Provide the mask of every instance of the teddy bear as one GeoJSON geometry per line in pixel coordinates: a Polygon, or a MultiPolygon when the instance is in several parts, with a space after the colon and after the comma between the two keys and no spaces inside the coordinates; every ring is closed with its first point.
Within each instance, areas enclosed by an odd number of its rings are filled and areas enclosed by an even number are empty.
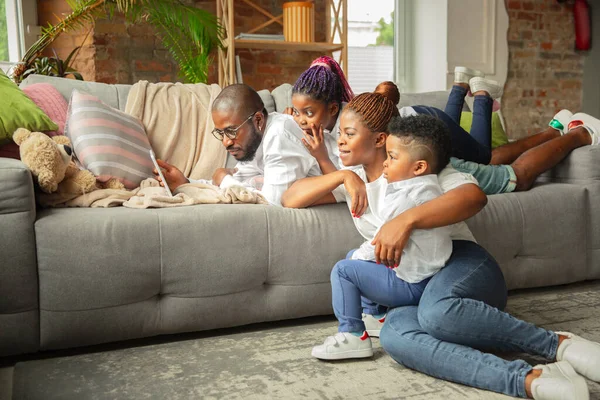
{"type": "Polygon", "coordinates": [[[68,197],[82,195],[98,189],[108,188],[113,189],[124,189],[123,184],[116,179],[111,179],[105,183],[98,183],[95,176],[88,170],[78,168],[72,158],[73,152],[69,138],[65,136],[58,136],[50,137],[40,132],[32,132],[21,127],[13,134],[13,140],[19,147],[21,160],[30,170],[40,189],[47,194],[57,193],[68,197]]]}

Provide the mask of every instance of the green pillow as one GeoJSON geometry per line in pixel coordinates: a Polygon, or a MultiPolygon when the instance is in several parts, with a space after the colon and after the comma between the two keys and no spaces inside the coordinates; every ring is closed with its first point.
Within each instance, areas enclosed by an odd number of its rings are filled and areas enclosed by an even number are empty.
{"type": "Polygon", "coordinates": [[[14,132],[19,128],[25,128],[31,131],[50,131],[57,130],[58,126],[8,77],[0,70],[0,98],[3,104],[0,108],[0,143],[10,141],[14,132]]]}
{"type": "MultiPolygon", "coordinates": [[[[501,124],[500,117],[497,112],[493,112],[492,115],[491,127],[492,129],[492,149],[497,147],[508,143],[508,139],[506,134],[501,124]]],[[[465,131],[469,132],[472,124],[472,112],[462,112],[461,116],[460,125],[465,131]]]]}

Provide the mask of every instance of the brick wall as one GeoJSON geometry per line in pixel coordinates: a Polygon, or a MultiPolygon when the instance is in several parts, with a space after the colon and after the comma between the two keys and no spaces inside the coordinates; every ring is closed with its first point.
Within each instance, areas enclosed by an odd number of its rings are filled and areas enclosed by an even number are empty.
{"type": "MultiPolygon", "coordinates": [[[[177,66],[154,33],[152,27],[146,24],[128,24],[122,16],[116,15],[110,20],[97,20],[92,33],[88,38],[74,67],[82,73],[85,79],[108,83],[132,83],[142,79],[154,82],[179,80],[177,66]]],[[[293,83],[301,72],[305,70],[312,60],[322,53],[242,49],[236,52],[240,59],[244,82],[259,90],[264,88],[272,89],[284,82],[293,83]]],[[[236,34],[246,31],[268,19],[244,2],[235,2],[235,22],[236,34]]],[[[56,22],[53,12],[59,14],[69,10],[64,0],[39,0],[39,23],[56,22]]],[[[52,45],[62,57],[66,56],[73,47],[81,44],[82,33],[76,34],[64,34],[52,45]]],[[[316,6],[315,36],[318,41],[325,41],[325,1],[320,1],[316,6]]],[[[280,1],[266,0],[257,0],[257,4],[276,15],[282,12],[280,1]]],[[[194,3],[201,8],[216,14],[216,0],[198,0],[194,3]]],[[[217,55],[214,51],[212,65],[209,75],[209,82],[216,83],[218,79],[216,68],[217,55]]],[[[281,25],[273,24],[258,33],[282,33],[281,25]]]]}
{"type": "Polygon", "coordinates": [[[583,64],[585,56],[576,52],[574,48],[575,38],[573,21],[572,6],[565,4],[560,4],[555,0],[506,0],[509,22],[508,38],[509,56],[508,76],[502,101],[502,111],[510,126],[509,137],[518,138],[537,133],[546,127],[554,114],[561,109],[566,108],[575,112],[581,109],[582,99],[583,64]]]}
{"type": "MultiPolygon", "coordinates": [[[[52,48],[56,51],[60,58],[65,59],[76,46],[82,46],[71,66],[75,69],[80,72],[85,80],[93,81],[95,78],[95,46],[93,45],[94,33],[89,26],[77,32],[62,34],[47,48],[44,54],[50,57],[54,55],[52,48]]],[[[38,12],[38,23],[42,26],[46,26],[50,23],[55,25],[61,19],[70,14],[71,10],[64,0],[38,0],[37,6],[38,12]]]]}

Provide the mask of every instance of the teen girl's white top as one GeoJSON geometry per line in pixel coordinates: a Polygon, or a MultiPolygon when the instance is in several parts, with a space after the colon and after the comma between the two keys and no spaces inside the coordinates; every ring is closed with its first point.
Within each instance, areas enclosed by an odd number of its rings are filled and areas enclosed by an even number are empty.
{"type": "MultiPolygon", "coordinates": [[[[373,237],[365,237],[366,241],[352,254],[352,259],[375,260],[375,247],[370,243],[381,226],[408,209],[415,207],[442,195],[442,191],[436,175],[430,174],[388,184],[386,179],[382,176],[374,182],[366,183],[369,206],[373,204],[370,215],[376,221],[378,227],[373,237]]],[[[433,275],[443,267],[452,253],[452,244],[449,226],[426,230],[418,229],[413,231],[403,251],[399,266],[395,270],[397,276],[408,283],[416,283],[433,275]]],[[[364,174],[362,167],[356,174],[364,174]]]]}
{"type": "MultiPolygon", "coordinates": [[[[368,200],[368,207],[365,213],[359,218],[353,218],[356,227],[360,234],[370,243],[374,238],[377,232],[387,220],[382,216],[386,215],[386,208],[385,195],[389,186],[386,179],[382,176],[373,182],[367,182],[366,178],[366,174],[362,166],[348,168],[365,181],[366,185],[368,200]]],[[[441,189],[444,193],[456,188],[464,184],[472,183],[477,185],[477,182],[472,175],[462,173],[457,171],[449,165],[437,175],[437,178],[441,189]]],[[[475,242],[475,239],[464,221],[459,223],[444,227],[451,240],[467,240],[475,242]]],[[[338,202],[342,201],[346,201],[350,209],[351,206],[351,198],[342,184],[333,193],[338,202]]],[[[395,270],[399,277],[409,282],[417,282],[425,278],[417,278],[420,276],[424,276],[428,273],[421,271],[415,275],[403,275],[403,271],[400,267],[395,270]]],[[[436,269],[432,269],[429,276],[435,274],[441,267],[436,269]]],[[[409,268],[421,268],[416,265],[409,268]]],[[[415,230],[411,238],[419,230],[415,230]]],[[[401,212],[389,218],[392,219],[401,212]]],[[[404,258],[406,249],[401,257],[404,258]]],[[[390,213],[389,208],[387,213],[390,213]]]]}
{"type": "Polygon", "coordinates": [[[324,129],[324,140],[327,150],[329,158],[338,170],[343,166],[339,157],[339,148],[337,143],[339,135],[339,131],[340,119],[343,109],[347,103],[341,103],[341,105],[337,118],[336,122],[334,126],[331,130],[324,129]]]}

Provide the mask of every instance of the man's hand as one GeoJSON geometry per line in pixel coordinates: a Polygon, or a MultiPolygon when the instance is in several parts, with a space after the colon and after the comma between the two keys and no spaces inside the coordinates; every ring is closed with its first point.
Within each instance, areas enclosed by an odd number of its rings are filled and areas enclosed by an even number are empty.
{"type": "Polygon", "coordinates": [[[312,136],[303,131],[304,138],[301,139],[304,145],[310,153],[318,162],[322,162],[328,159],[329,157],[325,143],[324,139],[323,128],[321,124],[318,128],[313,124],[311,124],[312,136]]]}
{"type": "Polygon", "coordinates": [[[377,263],[382,263],[387,266],[393,268],[399,265],[403,249],[406,245],[413,229],[413,224],[410,218],[410,213],[407,211],[386,223],[381,227],[371,244],[375,246],[375,255],[377,263]]]}
{"type": "Polygon", "coordinates": [[[344,177],[344,185],[346,189],[351,197],[352,201],[351,210],[352,214],[355,218],[359,218],[367,209],[368,203],[366,188],[365,182],[355,173],[351,171],[346,171],[344,177]]]}
{"type": "Polygon", "coordinates": [[[221,186],[220,185],[225,176],[229,175],[233,175],[236,171],[237,173],[237,168],[219,168],[215,170],[215,171],[212,178],[213,185],[217,186],[221,186]]]}
{"type": "MultiPolygon", "coordinates": [[[[183,184],[189,183],[189,180],[185,176],[178,168],[163,161],[158,158],[157,163],[161,167],[162,173],[171,191],[173,191],[178,187],[183,184]]],[[[161,186],[164,186],[164,183],[158,174],[155,168],[153,171],[155,178],[161,186]]]]}

